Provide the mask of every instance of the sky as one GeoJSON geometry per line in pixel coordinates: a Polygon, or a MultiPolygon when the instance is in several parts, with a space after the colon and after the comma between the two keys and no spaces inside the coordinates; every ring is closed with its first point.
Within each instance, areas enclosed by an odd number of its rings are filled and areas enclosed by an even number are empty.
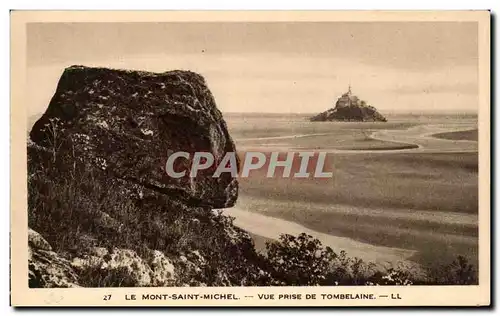
{"type": "Polygon", "coordinates": [[[353,93],[383,112],[421,112],[436,111],[459,112],[478,112],[478,31],[476,22],[225,22],[187,22],[163,23],[29,23],[27,30],[27,82],[29,93],[28,115],[43,113],[49,103],[64,68],[74,64],[155,71],[160,72],[177,69],[196,71],[204,76],[222,112],[314,113],[323,111],[333,106],[337,98],[351,85],[353,93]]]}

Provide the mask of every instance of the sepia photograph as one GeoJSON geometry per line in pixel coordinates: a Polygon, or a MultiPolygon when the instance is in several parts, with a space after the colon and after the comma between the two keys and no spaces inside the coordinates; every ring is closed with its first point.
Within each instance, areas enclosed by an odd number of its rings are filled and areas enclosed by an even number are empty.
{"type": "MultiPolygon", "coordinates": [[[[489,11],[435,13],[428,11],[414,17],[409,13],[322,13],[315,20],[290,13],[287,19],[271,12],[239,20],[236,13],[207,13],[207,20],[193,14],[184,19],[172,13],[165,18],[133,19],[128,15],[82,12],[63,18],[35,12],[11,14],[13,31],[21,33],[15,67],[22,67],[12,92],[21,102],[12,105],[11,125],[17,124],[12,154],[19,163],[13,176],[19,180],[14,192],[21,204],[11,209],[13,241],[23,252],[12,258],[17,292],[51,288],[58,296],[46,304],[62,304],[71,291],[99,290],[98,305],[117,298],[144,304],[193,304],[314,305],[359,304],[366,305],[419,304],[409,291],[475,291],[470,300],[489,305],[490,128],[489,79],[489,11]],[[118,298],[114,290],[131,290],[118,298]]],[[[443,298],[438,305],[460,305],[460,301],[443,298]]]]}

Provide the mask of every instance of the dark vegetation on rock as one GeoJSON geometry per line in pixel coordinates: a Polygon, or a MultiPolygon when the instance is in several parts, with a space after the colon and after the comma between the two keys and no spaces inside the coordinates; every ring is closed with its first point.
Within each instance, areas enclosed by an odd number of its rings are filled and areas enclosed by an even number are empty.
{"type": "Polygon", "coordinates": [[[454,264],[455,270],[447,267],[445,275],[430,274],[424,279],[415,279],[411,271],[403,267],[381,272],[372,265],[322,246],[320,242],[304,234],[297,236],[283,235],[280,241],[268,244],[266,256],[257,252],[248,233],[233,225],[233,219],[217,209],[233,206],[238,196],[238,182],[230,177],[211,178],[210,170],[199,173],[197,178],[169,179],[164,171],[168,151],[209,151],[219,160],[227,152],[236,150],[221,113],[217,108],[213,97],[200,75],[186,71],[154,73],[73,66],[65,70],[46,112],[32,127],[28,147],[29,287],[195,286],[404,284],[477,283],[475,269],[463,261],[454,264]]]}
{"type": "Polygon", "coordinates": [[[352,94],[350,86],[348,92],[344,93],[337,101],[334,107],[328,110],[310,118],[310,121],[349,121],[372,122],[387,122],[387,119],[383,115],[379,113],[375,107],[369,105],[364,101],[352,94]]]}

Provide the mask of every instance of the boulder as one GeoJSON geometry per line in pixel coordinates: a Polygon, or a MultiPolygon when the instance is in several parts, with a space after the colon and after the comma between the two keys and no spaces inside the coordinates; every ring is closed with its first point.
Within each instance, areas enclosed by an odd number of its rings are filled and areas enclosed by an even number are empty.
{"type": "Polygon", "coordinates": [[[190,153],[190,160],[179,167],[189,170],[194,151],[205,151],[213,154],[217,164],[227,152],[234,152],[235,148],[221,113],[216,107],[215,100],[201,75],[187,71],[173,71],[158,73],[72,66],[66,69],[60,79],[55,93],[45,113],[34,125],[30,133],[31,140],[34,144],[29,149],[37,163],[55,162],[62,168],[74,168],[78,161],[104,172],[107,178],[123,179],[129,182],[167,194],[174,195],[192,205],[204,205],[216,208],[230,207],[235,203],[238,191],[238,182],[227,172],[216,178],[211,177],[215,169],[201,170],[196,178],[185,177],[173,178],[167,175],[165,166],[169,153],[183,151],[190,153]]]}

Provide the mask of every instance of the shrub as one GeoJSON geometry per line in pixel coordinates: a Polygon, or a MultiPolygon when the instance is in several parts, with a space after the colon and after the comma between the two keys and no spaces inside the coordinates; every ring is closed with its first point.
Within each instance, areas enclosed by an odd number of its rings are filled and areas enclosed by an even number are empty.
{"type": "Polygon", "coordinates": [[[307,234],[303,233],[296,237],[288,234],[281,235],[279,241],[266,243],[267,253],[267,267],[272,278],[271,284],[276,285],[411,285],[415,284],[428,285],[462,285],[477,284],[477,273],[473,265],[469,264],[465,257],[459,256],[450,264],[445,264],[436,269],[429,270],[426,275],[411,267],[399,264],[398,266],[385,269],[377,266],[373,263],[367,263],[360,259],[349,257],[346,252],[342,250],[338,255],[329,247],[323,247],[320,241],[307,234]]]}
{"type": "Polygon", "coordinates": [[[281,235],[279,242],[268,242],[266,246],[269,269],[276,285],[361,285],[366,283],[369,275],[374,267],[374,264],[367,264],[358,258],[349,258],[344,250],[339,254],[335,253],[330,247],[323,247],[320,241],[307,234],[303,233],[296,237],[288,234],[281,235]]]}
{"type": "Polygon", "coordinates": [[[278,285],[316,285],[324,283],[330,269],[331,264],[337,256],[330,247],[323,248],[320,241],[312,238],[312,236],[302,233],[297,237],[287,234],[281,235],[280,242],[266,243],[268,263],[272,271],[271,274],[278,285]]]}
{"type": "Polygon", "coordinates": [[[434,284],[455,285],[478,285],[478,275],[476,270],[473,265],[469,263],[466,257],[459,255],[454,261],[449,264],[445,265],[441,265],[436,268],[429,269],[428,273],[428,283],[434,284]]]}

